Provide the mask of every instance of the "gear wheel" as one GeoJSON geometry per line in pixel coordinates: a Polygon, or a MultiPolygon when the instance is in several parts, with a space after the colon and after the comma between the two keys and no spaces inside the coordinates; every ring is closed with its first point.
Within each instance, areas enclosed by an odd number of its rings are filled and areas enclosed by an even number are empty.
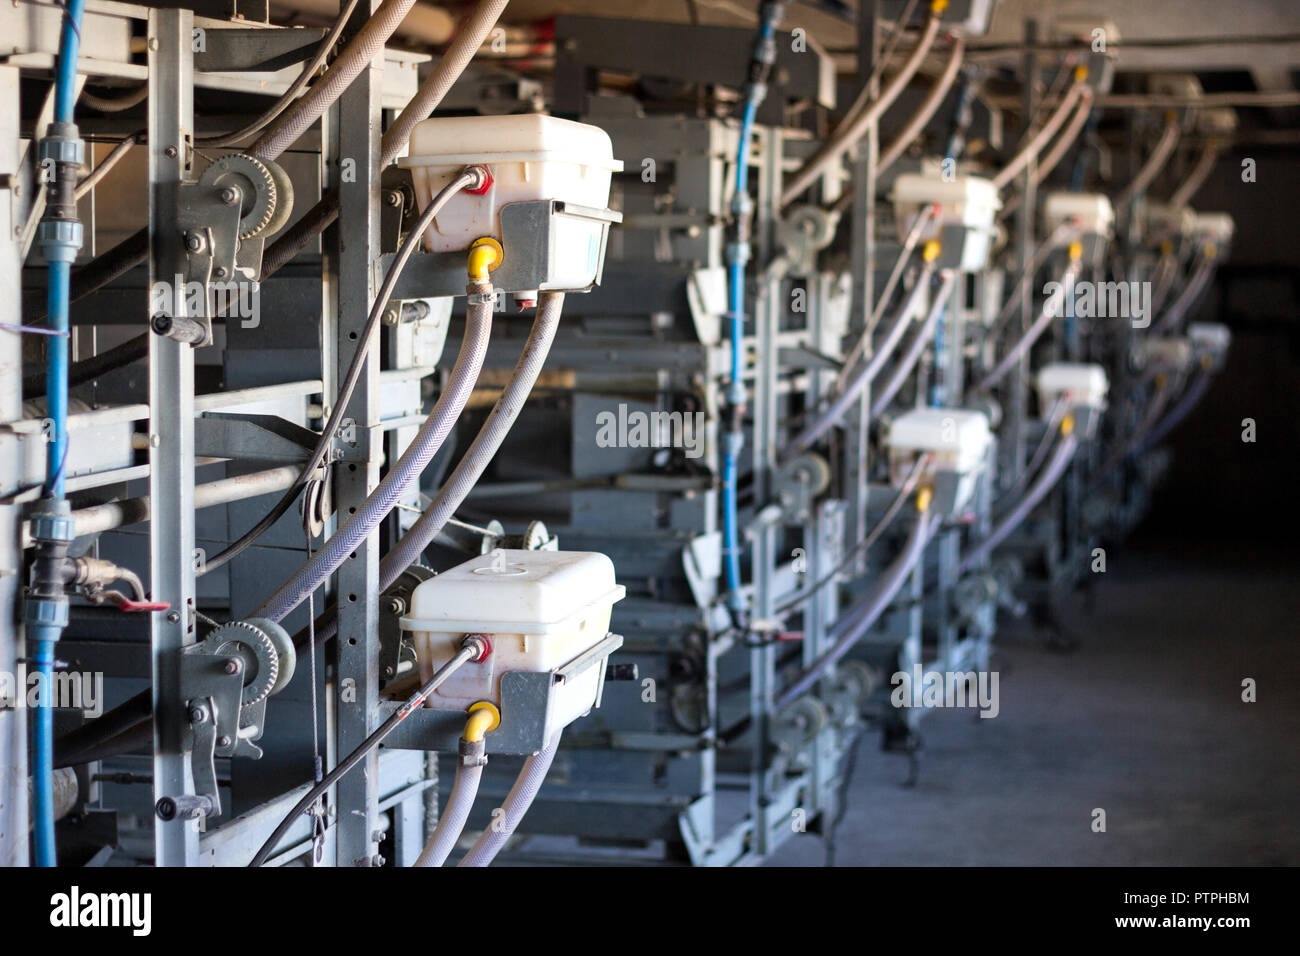
{"type": "Polygon", "coordinates": [[[270,636],[256,625],[243,621],[234,621],[223,625],[214,631],[207,640],[214,649],[214,654],[236,654],[243,663],[244,686],[241,701],[243,707],[255,704],[266,698],[275,689],[280,677],[279,655],[270,636]]]}
{"type": "Polygon", "coordinates": [[[240,216],[238,237],[242,240],[252,238],[264,232],[276,216],[280,190],[276,178],[268,164],[242,153],[235,153],[217,158],[202,174],[199,181],[202,185],[236,189],[240,197],[240,216]]]}

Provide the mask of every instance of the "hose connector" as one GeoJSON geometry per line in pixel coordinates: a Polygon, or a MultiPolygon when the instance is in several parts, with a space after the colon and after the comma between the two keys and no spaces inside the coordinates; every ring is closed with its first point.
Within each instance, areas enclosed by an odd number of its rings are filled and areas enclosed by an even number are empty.
{"type": "Polygon", "coordinates": [[[493,654],[493,646],[489,637],[484,633],[466,635],[461,644],[461,648],[474,648],[477,652],[475,657],[471,659],[470,663],[483,663],[493,654]]]}
{"type": "Polygon", "coordinates": [[[916,508],[919,513],[924,513],[928,511],[933,501],[933,490],[929,485],[925,485],[918,490],[916,500],[916,508]]]}
{"type": "Polygon", "coordinates": [[[1075,425],[1075,420],[1073,414],[1066,414],[1062,419],[1060,426],[1060,431],[1063,436],[1068,436],[1073,433],[1075,425]]]}
{"type": "Polygon", "coordinates": [[[66,587],[70,574],[68,563],[68,549],[75,536],[75,524],[69,502],[62,498],[43,498],[36,505],[30,517],[30,527],[35,549],[29,588],[24,607],[24,620],[28,627],[42,629],[38,639],[57,640],[68,623],[69,613],[66,587]]]}
{"type": "Polygon", "coordinates": [[[462,740],[470,742],[482,741],[486,734],[493,732],[500,726],[501,718],[498,708],[489,701],[478,701],[467,708],[467,718],[464,730],[462,734],[462,740]]]}
{"type": "Polygon", "coordinates": [[[467,270],[470,281],[476,283],[490,283],[490,272],[500,265],[504,257],[504,251],[500,242],[491,237],[480,237],[472,243],[468,253],[467,270]]]}
{"type": "Polygon", "coordinates": [[[937,240],[928,240],[923,244],[922,251],[922,257],[924,262],[928,263],[936,261],[941,253],[942,249],[941,243],[937,240]]]}

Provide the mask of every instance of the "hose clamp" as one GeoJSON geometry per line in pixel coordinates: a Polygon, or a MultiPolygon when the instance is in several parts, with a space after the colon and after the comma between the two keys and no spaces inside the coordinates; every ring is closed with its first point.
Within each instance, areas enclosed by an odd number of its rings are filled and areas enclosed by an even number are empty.
{"type": "Polygon", "coordinates": [[[469,767],[484,766],[489,762],[485,753],[485,742],[481,740],[477,741],[468,741],[461,739],[458,746],[459,762],[462,767],[469,767]]]}
{"type": "Polygon", "coordinates": [[[489,291],[489,292],[471,293],[467,295],[467,303],[473,305],[490,304],[495,305],[497,299],[497,295],[495,291],[489,291]]]}
{"type": "Polygon", "coordinates": [[[43,627],[56,629],[61,631],[67,627],[69,622],[69,602],[65,596],[48,596],[39,598],[29,597],[24,603],[24,622],[29,627],[43,627]]]}

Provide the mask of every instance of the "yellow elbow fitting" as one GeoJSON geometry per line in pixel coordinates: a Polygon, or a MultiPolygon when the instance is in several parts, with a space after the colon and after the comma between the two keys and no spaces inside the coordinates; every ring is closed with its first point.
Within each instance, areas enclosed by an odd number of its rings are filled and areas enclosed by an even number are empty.
{"type": "Polygon", "coordinates": [[[1088,77],[1089,73],[1087,66],[1080,65],[1075,67],[1073,75],[1076,82],[1080,83],[1084,82],[1088,77]]]}
{"type": "Polygon", "coordinates": [[[480,701],[471,705],[467,711],[468,715],[462,737],[465,742],[479,742],[483,740],[486,734],[496,730],[500,724],[500,712],[492,703],[485,701],[480,701]]]}
{"type": "Polygon", "coordinates": [[[930,9],[932,14],[938,15],[944,12],[949,5],[949,0],[931,0],[930,9]]]}
{"type": "Polygon", "coordinates": [[[1068,255],[1071,261],[1080,261],[1083,255],[1083,247],[1082,243],[1077,241],[1070,243],[1068,249],[1068,255]]]}
{"type": "Polygon", "coordinates": [[[918,512],[927,512],[933,500],[933,492],[931,486],[924,486],[919,489],[917,494],[916,505],[918,512]]]}
{"type": "Polygon", "coordinates": [[[490,278],[489,273],[500,265],[504,257],[503,248],[498,241],[490,237],[483,237],[473,241],[468,254],[468,272],[470,280],[474,282],[488,282],[490,278]]]}
{"type": "Polygon", "coordinates": [[[1072,434],[1075,424],[1074,418],[1072,414],[1066,414],[1062,420],[1060,426],[1061,435],[1066,436],[1072,434]]]}
{"type": "Polygon", "coordinates": [[[922,248],[922,256],[924,261],[928,263],[934,261],[939,257],[941,250],[941,243],[937,240],[930,240],[925,242],[922,248]]]}

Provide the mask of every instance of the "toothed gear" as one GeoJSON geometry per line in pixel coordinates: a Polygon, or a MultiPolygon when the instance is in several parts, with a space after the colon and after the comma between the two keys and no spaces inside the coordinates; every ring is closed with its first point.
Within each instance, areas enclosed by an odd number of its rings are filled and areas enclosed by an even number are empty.
{"type": "Polygon", "coordinates": [[[240,209],[239,236],[241,240],[255,237],[265,231],[276,215],[280,191],[275,176],[266,163],[245,154],[235,153],[218,158],[201,174],[200,183],[204,185],[236,188],[240,194],[240,209]]]}
{"type": "Polygon", "coordinates": [[[255,625],[244,621],[233,621],[219,627],[208,639],[217,654],[237,654],[243,663],[244,686],[241,699],[243,707],[255,704],[266,698],[276,686],[280,673],[279,655],[270,636],[255,625]]]}

